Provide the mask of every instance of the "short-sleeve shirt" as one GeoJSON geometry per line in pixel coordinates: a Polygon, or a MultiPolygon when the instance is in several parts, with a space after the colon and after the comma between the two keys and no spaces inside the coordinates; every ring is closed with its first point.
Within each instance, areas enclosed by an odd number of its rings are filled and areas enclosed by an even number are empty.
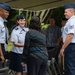
{"type": "MultiPolygon", "coordinates": [[[[22,28],[19,26],[18,26],[14,29],[13,30],[11,36],[11,42],[17,42],[21,44],[24,44],[26,32],[28,31],[28,28],[24,28],[26,27],[22,28]]],[[[12,50],[12,52],[19,53],[17,54],[22,54],[23,52],[23,47],[18,47],[13,45],[12,50]]]]}
{"type": "Polygon", "coordinates": [[[47,47],[55,47],[58,41],[58,39],[61,35],[61,29],[55,25],[51,27],[48,27],[46,30],[47,45],[47,47]]]}
{"type": "Polygon", "coordinates": [[[68,20],[65,26],[64,25],[63,37],[63,42],[65,42],[65,40],[68,34],[73,33],[74,35],[74,36],[71,41],[71,43],[75,43],[75,16],[73,16],[69,19],[68,20]]]}
{"type": "Polygon", "coordinates": [[[3,43],[4,45],[5,41],[5,29],[4,22],[4,18],[3,20],[0,16],[0,43],[3,43]]]}

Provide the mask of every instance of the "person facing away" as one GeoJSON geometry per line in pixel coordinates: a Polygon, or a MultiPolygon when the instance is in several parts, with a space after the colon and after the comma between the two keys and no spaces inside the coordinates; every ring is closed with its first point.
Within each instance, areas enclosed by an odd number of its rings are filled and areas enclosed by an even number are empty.
{"type": "Polygon", "coordinates": [[[2,60],[3,61],[4,61],[5,53],[5,47],[4,47],[6,40],[5,27],[4,23],[5,19],[7,19],[9,15],[9,13],[11,9],[11,8],[7,3],[1,2],[0,5],[0,57],[2,60]]]}
{"type": "Polygon", "coordinates": [[[75,4],[73,3],[68,3],[70,4],[65,4],[64,7],[65,11],[64,14],[66,19],[68,19],[65,26],[64,25],[63,38],[63,44],[60,52],[61,56],[64,56],[64,63],[65,67],[64,65],[65,69],[65,74],[68,75],[75,75],[75,4]]]}
{"type": "Polygon", "coordinates": [[[46,75],[47,71],[47,67],[48,55],[46,47],[46,37],[44,33],[41,29],[41,25],[39,17],[35,16],[33,16],[30,21],[30,25],[29,26],[30,30],[26,33],[25,40],[25,42],[23,52],[23,57],[27,57],[27,75],[46,75]]]}
{"type": "Polygon", "coordinates": [[[20,14],[18,17],[18,26],[14,28],[11,34],[11,39],[10,39],[13,44],[11,52],[10,56],[11,55],[10,57],[10,61],[9,68],[17,73],[14,74],[16,75],[22,75],[23,73],[23,68],[21,63],[22,61],[22,56],[24,44],[25,37],[26,33],[28,30],[29,29],[25,27],[26,20],[23,14],[20,14]]]}
{"type": "MultiPolygon", "coordinates": [[[[45,33],[46,32],[47,45],[47,47],[48,51],[50,51],[48,50],[54,49],[58,46],[59,48],[60,44],[61,39],[60,41],[61,37],[61,29],[57,26],[55,24],[55,19],[52,17],[50,17],[49,20],[50,26],[46,29],[45,33]]],[[[49,54],[49,59],[51,59],[51,55],[50,57],[51,54],[48,52],[49,54]]],[[[58,54],[60,52],[58,49],[58,54]]],[[[53,55],[54,55],[54,54],[53,53],[53,55]]],[[[56,55],[56,57],[57,57],[57,56],[56,55]]]]}

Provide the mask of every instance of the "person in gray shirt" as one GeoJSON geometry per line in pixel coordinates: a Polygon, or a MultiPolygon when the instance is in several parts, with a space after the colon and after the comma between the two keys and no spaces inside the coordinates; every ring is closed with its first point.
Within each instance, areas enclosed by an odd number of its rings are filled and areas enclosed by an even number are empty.
{"type": "MultiPolygon", "coordinates": [[[[61,41],[61,29],[59,27],[55,25],[55,19],[53,17],[49,18],[49,23],[50,23],[50,26],[47,28],[45,32],[46,32],[46,39],[47,39],[47,48],[49,52],[49,50],[53,49],[53,48],[59,47],[60,44],[60,41],[61,41]]],[[[49,60],[51,57],[49,56],[49,60]]],[[[49,55],[51,55],[49,54],[49,55]]]]}
{"type": "Polygon", "coordinates": [[[11,8],[7,3],[1,2],[0,5],[0,57],[4,63],[5,53],[6,53],[5,50],[5,46],[4,46],[6,42],[6,31],[4,23],[5,19],[8,18],[10,10],[11,10],[11,8]]]}

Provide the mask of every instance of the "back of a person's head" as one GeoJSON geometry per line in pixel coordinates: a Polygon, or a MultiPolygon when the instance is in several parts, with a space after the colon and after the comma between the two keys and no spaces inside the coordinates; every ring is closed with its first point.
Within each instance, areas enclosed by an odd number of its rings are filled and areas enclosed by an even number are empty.
{"type": "Polygon", "coordinates": [[[41,29],[40,18],[36,16],[33,16],[30,21],[29,29],[30,28],[31,29],[40,30],[41,29]]]}

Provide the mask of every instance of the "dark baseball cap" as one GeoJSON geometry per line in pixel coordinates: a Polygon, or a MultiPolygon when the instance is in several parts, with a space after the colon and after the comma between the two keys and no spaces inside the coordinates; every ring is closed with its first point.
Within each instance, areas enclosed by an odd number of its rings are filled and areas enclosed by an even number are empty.
{"type": "Polygon", "coordinates": [[[65,4],[64,7],[66,9],[71,8],[75,8],[75,4],[73,3],[67,3],[69,4],[65,4]]]}
{"type": "Polygon", "coordinates": [[[5,11],[10,11],[11,9],[11,8],[7,3],[1,2],[0,4],[0,8],[7,10],[5,11]]]}
{"type": "Polygon", "coordinates": [[[17,20],[21,19],[25,19],[25,18],[24,14],[20,14],[17,18],[17,20]]]}

